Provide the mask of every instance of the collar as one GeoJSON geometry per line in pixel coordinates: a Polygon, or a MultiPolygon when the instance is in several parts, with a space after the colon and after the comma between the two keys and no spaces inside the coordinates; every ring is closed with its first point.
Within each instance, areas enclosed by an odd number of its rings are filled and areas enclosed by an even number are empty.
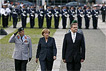
{"type": "Polygon", "coordinates": [[[76,36],[76,31],[74,34],[70,29],[71,35],[75,34],[76,36]]]}

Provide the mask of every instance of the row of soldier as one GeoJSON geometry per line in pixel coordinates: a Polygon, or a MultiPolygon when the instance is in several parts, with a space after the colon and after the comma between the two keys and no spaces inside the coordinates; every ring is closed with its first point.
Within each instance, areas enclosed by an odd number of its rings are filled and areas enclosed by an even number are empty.
{"type": "MultiPolygon", "coordinates": [[[[28,14],[30,18],[30,28],[34,28],[35,22],[35,17],[38,17],[38,24],[39,28],[43,28],[44,18],[45,17],[46,17],[47,27],[47,28],[51,28],[51,24],[52,16],[54,16],[54,24],[56,29],[58,28],[59,24],[59,18],[62,17],[62,23],[63,29],[66,29],[67,22],[67,18],[69,17],[70,23],[70,25],[75,18],[76,17],[77,17],[78,23],[78,28],[81,29],[82,27],[82,19],[84,16],[85,20],[85,28],[88,29],[89,29],[90,21],[91,17],[92,18],[93,24],[93,28],[96,29],[97,29],[98,19],[99,11],[96,7],[92,7],[92,10],[90,7],[86,7],[86,9],[84,9],[81,7],[76,8],[74,7],[70,7],[70,9],[68,9],[65,5],[62,9],[61,11],[60,8],[56,6],[56,7],[53,8],[49,6],[48,5],[47,10],[44,10],[43,6],[41,6],[40,5],[39,10],[35,10],[37,9],[33,6],[31,6],[28,10],[27,8],[24,4],[22,7],[23,8],[18,8],[17,5],[14,5],[14,7],[11,11],[8,7],[7,9],[7,5],[5,4],[3,4],[3,8],[1,10],[2,19],[2,23],[3,27],[8,27],[8,18],[10,14],[10,12],[13,18],[13,28],[16,28],[17,27],[17,23],[18,19],[22,18],[21,19],[22,23],[22,27],[25,28],[26,26],[26,22],[28,14]]],[[[103,15],[102,18],[103,18],[103,22],[105,22],[106,8],[105,4],[104,3],[101,9],[103,15]]]]}

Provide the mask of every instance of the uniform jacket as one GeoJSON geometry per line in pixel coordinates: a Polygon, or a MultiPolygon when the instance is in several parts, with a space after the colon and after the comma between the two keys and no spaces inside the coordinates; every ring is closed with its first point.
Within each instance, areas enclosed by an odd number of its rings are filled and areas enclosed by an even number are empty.
{"type": "Polygon", "coordinates": [[[15,48],[14,49],[13,56],[11,56],[15,59],[22,60],[29,60],[27,59],[32,58],[32,47],[31,38],[25,35],[24,35],[22,39],[24,40],[22,42],[20,35],[15,36],[14,34],[10,37],[9,42],[10,43],[15,43],[15,48]]]}

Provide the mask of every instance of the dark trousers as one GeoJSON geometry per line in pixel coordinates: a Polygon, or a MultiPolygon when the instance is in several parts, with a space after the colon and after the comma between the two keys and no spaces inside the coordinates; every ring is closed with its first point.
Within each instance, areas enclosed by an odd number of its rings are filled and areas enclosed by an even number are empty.
{"type": "Polygon", "coordinates": [[[102,21],[105,22],[105,18],[106,14],[102,14],[102,21]]]}
{"type": "Polygon", "coordinates": [[[94,17],[92,18],[93,22],[93,28],[96,29],[97,29],[98,19],[99,18],[94,17]]]}
{"type": "Polygon", "coordinates": [[[68,62],[66,63],[67,71],[80,71],[81,67],[81,63],[79,62],[75,62],[73,58],[72,62],[68,62]]]}
{"type": "Polygon", "coordinates": [[[47,26],[48,29],[51,28],[51,23],[52,17],[49,18],[49,17],[46,18],[47,26]]]}
{"type": "Polygon", "coordinates": [[[11,14],[10,12],[9,19],[11,21],[12,12],[11,14]]]}
{"type": "Polygon", "coordinates": [[[62,21],[63,29],[66,29],[67,18],[65,17],[61,19],[63,20],[62,21]]]}
{"type": "Polygon", "coordinates": [[[46,59],[44,60],[40,60],[41,71],[52,71],[53,63],[53,61],[49,61],[46,59]]]}
{"type": "Polygon", "coordinates": [[[6,16],[2,15],[2,24],[4,28],[7,27],[8,27],[8,16],[6,16]]]}
{"type": "Polygon", "coordinates": [[[57,29],[59,25],[59,17],[54,17],[55,25],[56,30],[57,29]]]}
{"type": "Polygon", "coordinates": [[[85,26],[87,30],[89,27],[90,18],[86,17],[85,18],[85,26]]]}
{"type": "Polygon", "coordinates": [[[13,28],[16,28],[17,24],[17,19],[18,21],[17,17],[13,17],[13,28]]]}
{"type": "Polygon", "coordinates": [[[78,28],[81,29],[82,27],[82,17],[78,17],[78,28]]]}
{"type": "Polygon", "coordinates": [[[28,60],[19,60],[15,59],[15,71],[26,71],[27,65],[28,60]]]}
{"type": "Polygon", "coordinates": [[[35,18],[30,18],[30,28],[34,28],[35,22],[35,18]]]}
{"type": "Polygon", "coordinates": [[[71,16],[69,17],[70,19],[70,26],[71,24],[74,19],[75,18],[71,16]]]}
{"type": "Polygon", "coordinates": [[[18,21],[20,21],[21,17],[20,13],[19,15],[18,13],[18,21]]]}
{"type": "Polygon", "coordinates": [[[38,23],[40,29],[41,27],[42,29],[43,25],[44,17],[38,17],[38,21],[39,25],[38,23]]]}
{"type": "Polygon", "coordinates": [[[22,27],[25,28],[26,28],[26,19],[28,18],[23,17],[22,20],[22,27]]]}

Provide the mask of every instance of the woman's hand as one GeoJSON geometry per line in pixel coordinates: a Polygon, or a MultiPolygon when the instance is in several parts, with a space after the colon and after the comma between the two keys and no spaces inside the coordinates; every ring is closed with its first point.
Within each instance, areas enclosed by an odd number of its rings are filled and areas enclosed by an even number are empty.
{"type": "Polygon", "coordinates": [[[54,56],[53,59],[56,60],[56,56],[54,56]]]}
{"type": "Polygon", "coordinates": [[[63,59],[63,62],[66,63],[66,61],[67,60],[63,59]]]}
{"type": "Polygon", "coordinates": [[[36,58],[35,62],[38,63],[38,58],[36,58]]]}

